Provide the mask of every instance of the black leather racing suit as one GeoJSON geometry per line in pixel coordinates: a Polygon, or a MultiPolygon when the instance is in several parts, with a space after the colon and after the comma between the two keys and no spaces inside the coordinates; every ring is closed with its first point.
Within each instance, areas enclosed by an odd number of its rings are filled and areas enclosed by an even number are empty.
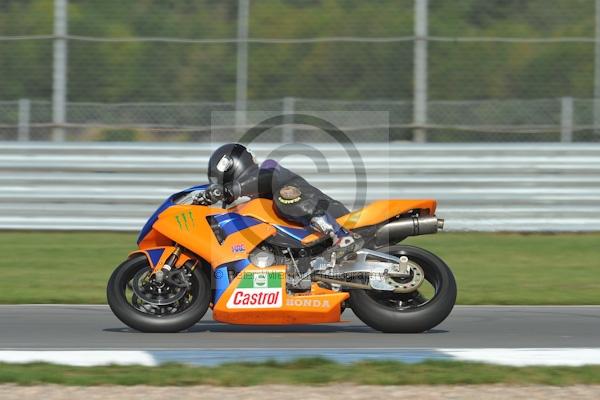
{"type": "Polygon", "coordinates": [[[311,226],[311,218],[323,215],[333,227],[336,234],[343,229],[335,221],[335,219],[350,212],[342,203],[329,197],[297,174],[283,167],[273,160],[266,160],[259,166],[254,166],[246,171],[233,183],[225,186],[225,190],[228,194],[228,202],[232,202],[239,197],[246,196],[253,198],[268,198],[273,200],[276,212],[281,218],[307,226],[311,226]]]}

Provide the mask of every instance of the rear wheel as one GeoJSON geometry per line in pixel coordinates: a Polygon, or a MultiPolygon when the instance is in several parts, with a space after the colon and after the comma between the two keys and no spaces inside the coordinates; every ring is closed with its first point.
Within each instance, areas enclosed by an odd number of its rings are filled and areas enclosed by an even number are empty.
{"type": "Polygon", "coordinates": [[[383,332],[396,333],[419,333],[432,329],[443,321],[450,313],[456,301],[457,289],[454,277],[448,266],[437,256],[423,249],[412,246],[392,246],[378,250],[398,257],[405,256],[411,261],[419,265],[424,272],[426,282],[416,291],[409,293],[397,293],[385,291],[358,289],[350,290],[349,304],[356,315],[365,323],[373,328],[383,332]]]}
{"type": "Polygon", "coordinates": [[[145,255],[138,255],[123,262],[113,273],[108,283],[107,290],[107,300],[112,311],[122,322],[134,329],[144,332],[176,332],[190,328],[203,317],[208,308],[210,300],[210,285],[207,275],[197,268],[182,267],[174,278],[159,284],[152,278],[150,265],[145,255]]]}

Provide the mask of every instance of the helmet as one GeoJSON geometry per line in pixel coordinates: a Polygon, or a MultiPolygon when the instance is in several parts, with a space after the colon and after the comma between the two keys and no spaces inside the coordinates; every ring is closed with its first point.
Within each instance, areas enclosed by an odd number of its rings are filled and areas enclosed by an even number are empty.
{"type": "Polygon", "coordinates": [[[215,150],[209,159],[208,168],[208,176],[211,183],[216,183],[224,185],[235,181],[250,168],[256,165],[255,156],[244,146],[237,143],[230,143],[222,146],[215,150]]]}

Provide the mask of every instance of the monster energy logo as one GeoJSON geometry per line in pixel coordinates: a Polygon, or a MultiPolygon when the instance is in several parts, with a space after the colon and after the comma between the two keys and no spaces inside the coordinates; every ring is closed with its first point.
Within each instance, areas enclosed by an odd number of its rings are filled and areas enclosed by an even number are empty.
{"type": "Polygon", "coordinates": [[[175,216],[175,218],[180,230],[183,231],[184,229],[189,232],[190,228],[190,227],[195,228],[195,223],[193,215],[194,214],[190,211],[186,212],[184,212],[175,216]]]}

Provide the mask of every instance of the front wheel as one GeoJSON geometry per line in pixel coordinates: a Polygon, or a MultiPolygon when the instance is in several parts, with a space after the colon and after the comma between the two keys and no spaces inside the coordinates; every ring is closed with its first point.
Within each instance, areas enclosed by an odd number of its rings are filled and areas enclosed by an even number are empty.
{"type": "Polygon", "coordinates": [[[178,272],[176,281],[157,283],[153,280],[149,263],[145,255],[138,255],[127,260],[117,267],[110,278],[107,287],[107,300],[112,311],[121,321],[130,327],[139,331],[165,333],[182,331],[191,327],[203,317],[208,308],[210,300],[210,285],[207,275],[198,268],[191,268],[184,265],[178,272]]]}
{"type": "Polygon", "coordinates": [[[421,248],[410,246],[399,245],[380,249],[379,251],[398,257],[405,256],[411,261],[419,265],[423,270],[429,289],[422,287],[411,293],[397,293],[385,291],[358,289],[350,290],[349,305],[360,320],[376,330],[389,333],[419,333],[432,329],[446,319],[452,310],[456,300],[457,288],[454,277],[449,267],[437,256],[421,248]]]}

